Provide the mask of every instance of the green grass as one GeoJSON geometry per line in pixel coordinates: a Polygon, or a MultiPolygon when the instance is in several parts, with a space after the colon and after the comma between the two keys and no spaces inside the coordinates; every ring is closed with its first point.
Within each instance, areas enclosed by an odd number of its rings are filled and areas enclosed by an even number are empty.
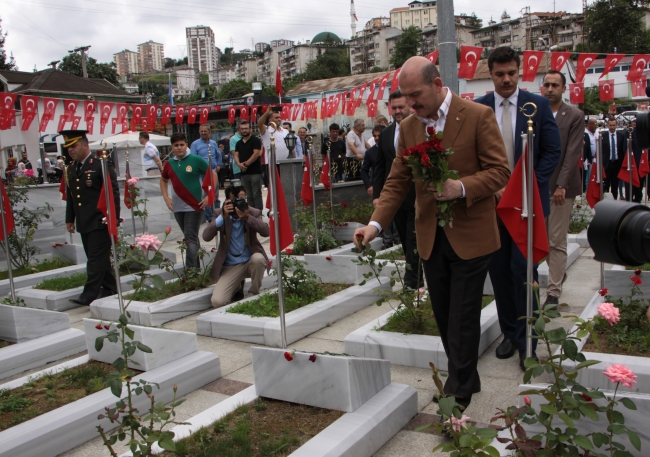
{"type": "Polygon", "coordinates": [[[12,344],[11,342],[4,340],[0,340],[0,349],[1,349],[8,346],[12,344]]]}
{"type": "Polygon", "coordinates": [[[634,270],[639,269],[643,271],[650,271],[650,263],[646,263],[646,264],[639,266],[626,266],[625,270],[634,270]]]}
{"type": "Polygon", "coordinates": [[[201,288],[208,287],[211,283],[208,276],[205,283],[199,286],[195,284],[198,281],[192,281],[192,286],[187,282],[176,281],[170,282],[166,282],[163,287],[159,289],[152,287],[142,288],[136,292],[124,296],[124,300],[132,300],[151,303],[195,290],[200,290],[201,288]]]}
{"type": "MultiPolygon", "coordinates": [[[[407,309],[403,307],[389,317],[387,323],[379,330],[383,331],[394,332],[404,334],[414,334],[434,336],[440,336],[439,330],[428,298],[421,306],[420,310],[423,316],[422,325],[418,328],[414,328],[414,321],[411,312],[407,309]]],[[[482,308],[486,307],[494,300],[494,296],[488,295],[484,295],[482,301],[482,308]]]]}
{"type": "Polygon", "coordinates": [[[385,260],[389,260],[393,261],[398,260],[405,260],[405,254],[402,246],[399,247],[399,248],[395,250],[390,252],[377,255],[377,259],[385,260]]]}
{"type": "MultiPolygon", "coordinates": [[[[263,294],[259,298],[241,303],[227,309],[228,313],[244,314],[253,317],[279,317],[279,304],[277,292],[269,294],[263,294]]],[[[285,294],[284,298],[285,312],[290,312],[315,302],[349,287],[351,285],[331,284],[318,284],[309,296],[301,295],[285,294]]]]}
{"type": "MultiPolygon", "coordinates": [[[[54,257],[54,258],[42,261],[28,268],[14,269],[12,271],[14,277],[26,276],[34,273],[47,271],[64,267],[72,266],[74,264],[68,260],[61,257],[54,257]]],[[[0,280],[8,279],[8,271],[0,271],[0,280]]]]}
{"type": "Polygon", "coordinates": [[[59,277],[45,280],[34,287],[35,289],[57,291],[62,291],[79,287],[84,286],[87,280],[87,273],[78,273],[67,277],[59,277]]]}

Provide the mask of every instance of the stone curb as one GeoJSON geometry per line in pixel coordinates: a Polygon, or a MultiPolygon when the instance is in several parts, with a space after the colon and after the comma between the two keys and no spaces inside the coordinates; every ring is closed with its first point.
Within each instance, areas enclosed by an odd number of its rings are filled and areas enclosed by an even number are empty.
{"type": "MultiPolygon", "coordinates": [[[[346,353],[362,357],[383,359],[388,361],[392,364],[428,369],[431,361],[439,370],[447,370],[448,360],[440,337],[424,335],[402,334],[394,332],[378,331],[374,328],[381,328],[395,311],[395,310],[381,316],[377,320],[362,327],[346,336],[344,340],[344,349],[346,353]]],[[[493,301],[481,311],[481,336],[479,348],[479,357],[501,334],[497,315],[496,302],[493,301]]]]}

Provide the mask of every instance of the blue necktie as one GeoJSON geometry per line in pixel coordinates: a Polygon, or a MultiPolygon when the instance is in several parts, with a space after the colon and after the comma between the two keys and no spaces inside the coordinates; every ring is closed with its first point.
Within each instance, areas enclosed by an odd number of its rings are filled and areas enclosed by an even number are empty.
{"type": "Polygon", "coordinates": [[[615,141],[615,137],[614,133],[611,133],[610,149],[611,149],[610,159],[613,160],[617,160],[617,154],[615,141]]]}

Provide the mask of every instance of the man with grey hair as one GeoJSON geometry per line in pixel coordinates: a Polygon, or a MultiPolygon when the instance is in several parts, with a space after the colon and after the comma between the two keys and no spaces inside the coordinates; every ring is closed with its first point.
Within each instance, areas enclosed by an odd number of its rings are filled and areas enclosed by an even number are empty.
{"type": "Polygon", "coordinates": [[[362,119],[356,119],[353,124],[353,128],[346,136],[346,150],[345,169],[346,181],[349,181],[361,179],[360,171],[366,150],[370,148],[368,142],[364,140],[363,135],[365,128],[365,121],[362,119]]]}
{"type": "Polygon", "coordinates": [[[148,176],[160,176],[163,165],[160,159],[159,151],[156,147],[150,140],[149,134],[146,132],[139,132],[139,143],[144,146],[143,157],[143,165],[148,176]]]}
{"type": "MultiPolygon", "coordinates": [[[[200,138],[193,142],[190,147],[190,153],[199,156],[209,163],[208,156],[209,154],[213,169],[217,175],[222,164],[222,156],[219,148],[216,142],[211,137],[210,125],[202,124],[199,128],[199,132],[200,138]]],[[[209,223],[212,219],[213,208],[209,206],[206,206],[204,213],[206,221],[209,223]]],[[[219,206],[218,191],[217,193],[217,199],[215,203],[218,208],[219,206]]],[[[215,181],[214,185],[217,190],[219,187],[215,181]]]]}

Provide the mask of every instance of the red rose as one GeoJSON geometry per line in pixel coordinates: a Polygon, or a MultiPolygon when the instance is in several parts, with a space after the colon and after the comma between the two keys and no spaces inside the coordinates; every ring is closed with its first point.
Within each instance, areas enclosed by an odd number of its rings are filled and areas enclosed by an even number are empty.
{"type": "Polygon", "coordinates": [[[340,202],[340,204],[343,208],[347,208],[348,206],[349,205],[345,202],[344,201],[340,202]]]}
{"type": "Polygon", "coordinates": [[[423,153],[420,160],[422,164],[424,164],[430,161],[429,155],[427,153],[423,153]]]}
{"type": "Polygon", "coordinates": [[[640,276],[642,271],[641,269],[636,269],[635,271],[634,269],[634,273],[636,276],[640,276]]]}
{"type": "Polygon", "coordinates": [[[591,397],[583,393],[581,393],[581,395],[587,402],[591,402],[594,400],[591,397]]]}
{"type": "Polygon", "coordinates": [[[331,261],[332,259],[332,257],[330,256],[326,256],[326,260],[331,261]]]}
{"type": "Polygon", "coordinates": [[[104,324],[104,329],[109,330],[110,328],[110,326],[106,324],[104,324]]]}
{"type": "Polygon", "coordinates": [[[427,125],[426,131],[429,136],[431,136],[435,135],[435,127],[431,125],[429,125],[428,127],[427,125]]]}
{"type": "Polygon", "coordinates": [[[638,276],[632,276],[630,277],[634,284],[638,286],[642,284],[642,279],[638,276]]]}
{"type": "Polygon", "coordinates": [[[309,360],[313,363],[315,362],[317,357],[316,354],[312,354],[309,358],[309,360]]]}
{"type": "Polygon", "coordinates": [[[601,290],[600,289],[599,294],[602,296],[606,296],[608,293],[608,288],[605,288],[601,290]]]}
{"type": "Polygon", "coordinates": [[[273,263],[273,261],[269,260],[267,264],[267,267],[272,267],[273,263]]]}
{"type": "Polygon", "coordinates": [[[286,352],[285,351],[284,356],[287,361],[291,361],[293,360],[293,356],[290,352],[286,352]]]}
{"type": "Polygon", "coordinates": [[[100,330],[102,329],[102,325],[103,324],[99,323],[95,326],[96,329],[100,330]]]}

